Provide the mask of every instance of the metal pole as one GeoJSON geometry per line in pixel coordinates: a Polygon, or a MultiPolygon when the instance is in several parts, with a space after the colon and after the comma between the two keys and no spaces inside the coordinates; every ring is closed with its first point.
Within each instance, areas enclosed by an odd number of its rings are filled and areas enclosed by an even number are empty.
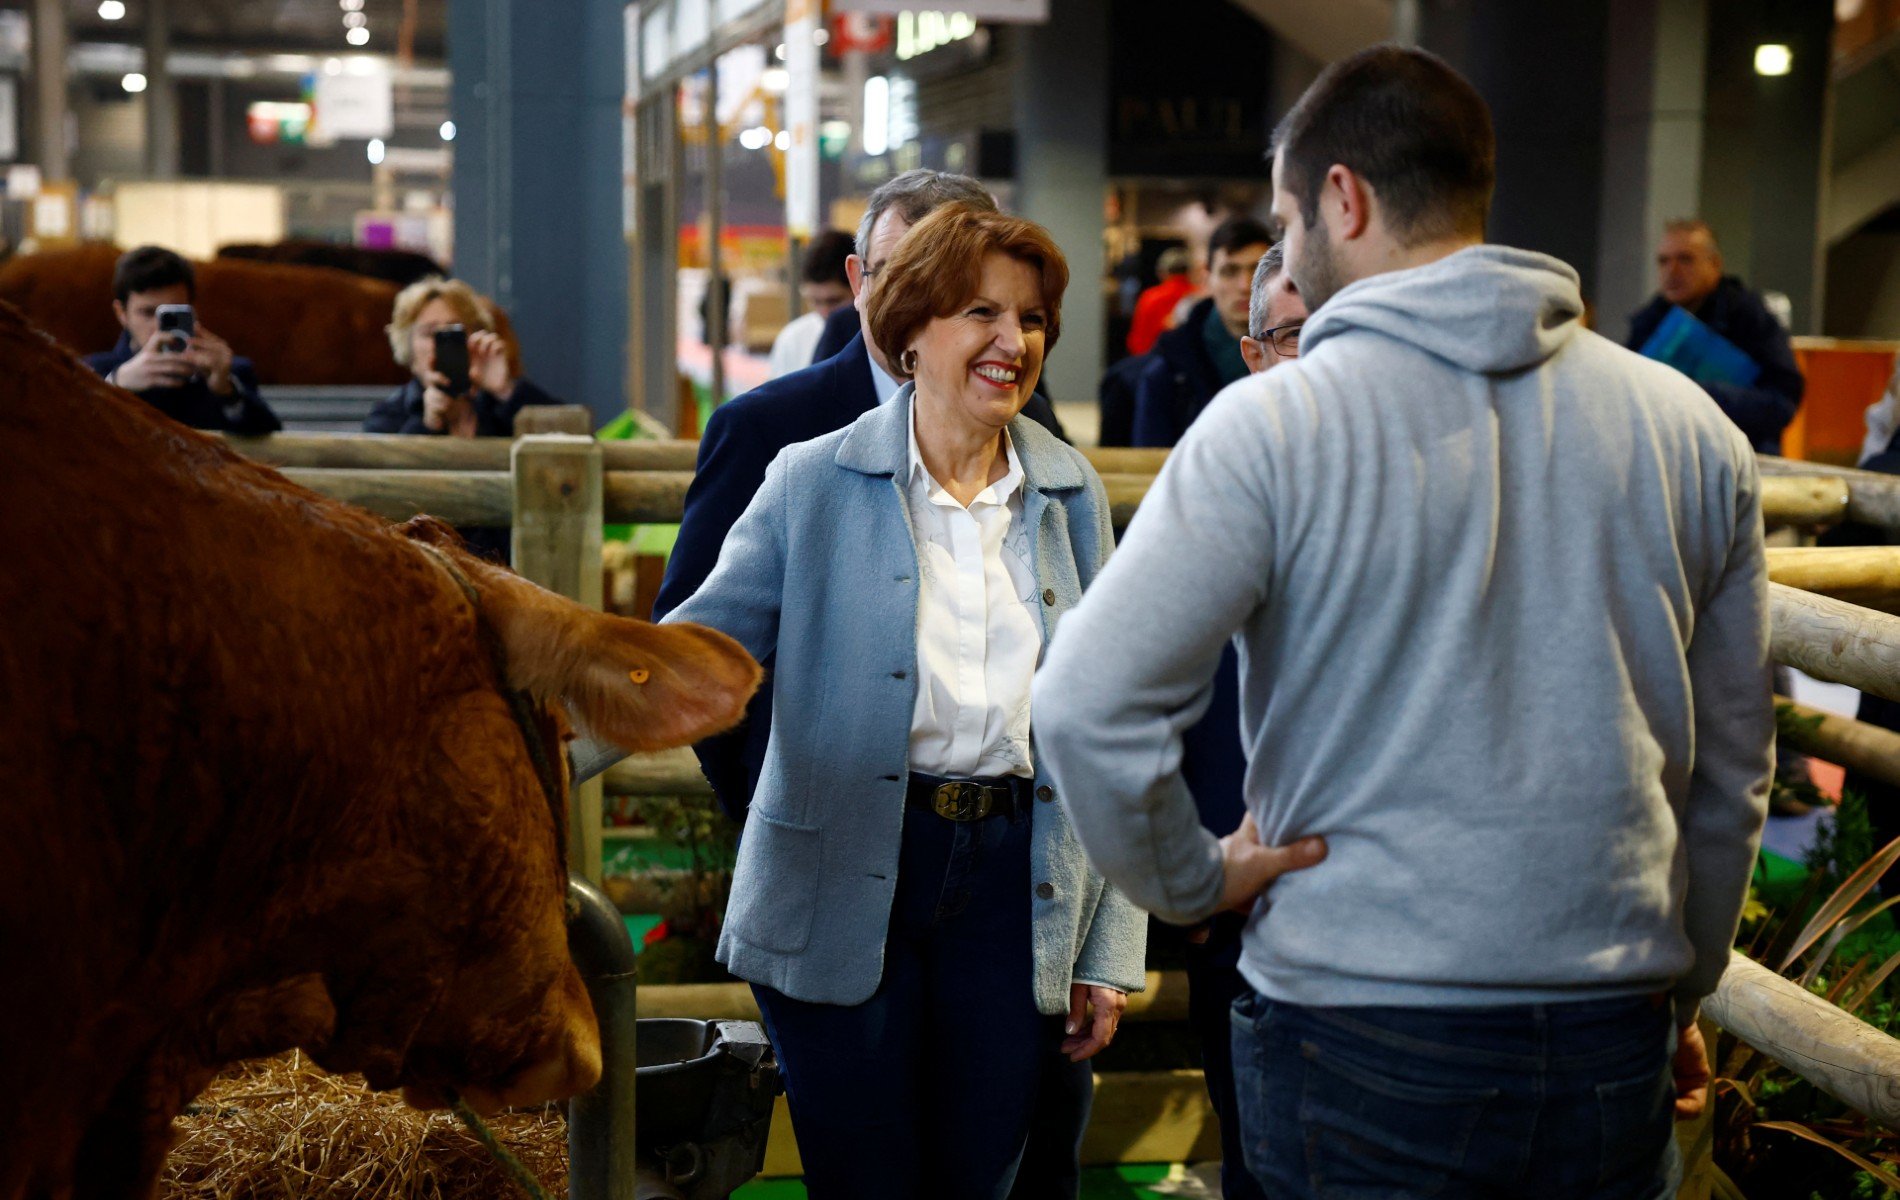
{"type": "Polygon", "coordinates": [[[146,12],[144,69],[147,85],[144,95],[146,119],[146,170],[149,177],[162,180],[175,178],[178,172],[179,148],[179,128],[177,112],[177,96],[170,63],[170,0],[146,0],[146,12]]]}
{"type": "Polygon", "coordinates": [[[68,29],[65,6],[60,0],[35,0],[33,12],[32,56],[35,85],[38,164],[45,182],[62,182],[72,178],[67,136],[68,106],[67,79],[68,29]]]}
{"type": "Polygon", "coordinates": [[[620,912],[598,887],[572,874],[568,880],[569,949],[587,987],[599,1025],[603,1068],[600,1082],[588,1092],[568,1102],[569,1200],[635,1200],[637,1185],[635,1140],[637,959],[620,912]]]}
{"type": "Polygon", "coordinates": [[[727,318],[730,289],[722,286],[723,263],[721,245],[722,220],[721,195],[723,184],[723,147],[718,116],[718,73],[716,63],[708,67],[704,113],[706,160],[706,203],[708,238],[708,274],[707,335],[712,351],[711,380],[711,404],[715,409],[725,400],[723,351],[728,339],[727,318]]]}

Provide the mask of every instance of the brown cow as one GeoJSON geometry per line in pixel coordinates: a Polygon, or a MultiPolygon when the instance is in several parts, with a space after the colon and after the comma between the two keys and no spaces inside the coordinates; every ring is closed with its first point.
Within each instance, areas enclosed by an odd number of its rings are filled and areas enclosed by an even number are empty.
{"type": "Polygon", "coordinates": [[[176,1114],[223,1063],[300,1046],[329,1070],[358,1071],[426,1106],[454,1087],[482,1108],[559,1098],[590,1086],[600,1070],[594,1018],[564,942],[564,767],[544,791],[529,746],[537,738],[558,749],[569,717],[590,735],[633,750],[683,744],[735,723],[760,674],[734,641],[707,629],[655,626],[586,610],[459,551],[445,528],[425,518],[401,529],[299,487],[103,384],[10,309],[0,305],[0,548],[0,880],[0,1199],[149,1195],[176,1114]]]}
{"type": "MultiPolygon", "coordinates": [[[[203,323],[254,364],[262,385],[401,385],[409,373],[392,360],[385,331],[398,289],[394,284],[330,268],[227,258],[193,263],[197,279],[196,306],[203,323]]],[[[0,264],[0,301],[13,304],[67,347],[81,354],[111,349],[121,332],[112,312],[112,270],[121,251],[103,242],[13,257],[0,264]]]]}

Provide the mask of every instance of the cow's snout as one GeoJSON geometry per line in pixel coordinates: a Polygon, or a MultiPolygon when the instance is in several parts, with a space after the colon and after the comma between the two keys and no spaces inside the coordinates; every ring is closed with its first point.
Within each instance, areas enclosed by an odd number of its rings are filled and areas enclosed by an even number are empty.
{"type": "MultiPolygon", "coordinates": [[[[478,1113],[487,1114],[511,1107],[526,1107],[564,1100],[589,1090],[599,1081],[602,1071],[602,1051],[594,1012],[577,970],[570,964],[561,985],[551,991],[544,1017],[549,1034],[538,1041],[537,1049],[502,1081],[471,1081],[458,1089],[462,1099],[478,1113]]],[[[423,1110],[447,1107],[441,1090],[426,1084],[412,1084],[403,1088],[404,1102],[423,1110]]]]}

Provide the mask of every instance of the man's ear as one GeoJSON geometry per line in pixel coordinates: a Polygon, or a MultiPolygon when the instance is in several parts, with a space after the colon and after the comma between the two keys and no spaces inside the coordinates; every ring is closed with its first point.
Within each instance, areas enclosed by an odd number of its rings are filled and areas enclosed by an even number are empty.
{"type": "Polygon", "coordinates": [[[854,301],[861,295],[864,283],[863,268],[863,261],[857,254],[853,253],[846,256],[845,265],[847,279],[854,301]]]}
{"type": "Polygon", "coordinates": [[[704,626],[682,624],[661,626],[591,610],[495,567],[477,564],[468,573],[480,596],[482,609],[502,642],[510,684],[542,701],[562,703],[571,723],[584,734],[634,753],[688,745],[735,726],[763,676],[759,666],[734,639],[704,626]]]}
{"type": "Polygon", "coordinates": [[[129,324],[125,306],[122,302],[115,298],[112,303],[114,315],[121,327],[129,332],[129,324]]]}
{"type": "Polygon", "coordinates": [[[1355,240],[1365,233],[1371,222],[1373,193],[1362,177],[1343,164],[1334,164],[1329,168],[1320,199],[1320,219],[1325,220],[1330,214],[1336,221],[1330,232],[1335,241],[1355,240]]]}
{"type": "Polygon", "coordinates": [[[1250,374],[1257,374],[1266,368],[1266,348],[1258,341],[1250,336],[1243,336],[1240,340],[1241,352],[1250,374]]]}

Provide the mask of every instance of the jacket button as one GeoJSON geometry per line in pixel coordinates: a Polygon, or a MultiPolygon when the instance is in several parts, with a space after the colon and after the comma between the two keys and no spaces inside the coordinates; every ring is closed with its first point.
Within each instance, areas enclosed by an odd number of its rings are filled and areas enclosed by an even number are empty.
{"type": "Polygon", "coordinates": [[[1046,785],[1037,788],[1035,794],[1038,800],[1044,802],[1051,802],[1055,799],[1055,794],[1052,788],[1046,785]]]}
{"type": "Polygon", "coordinates": [[[1052,884],[1045,882],[1037,885],[1036,889],[1036,893],[1039,898],[1046,900],[1053,899],[1055,894],[1055,890],[1052,884]]]}
{"type": "Polygon", "coordinates": [[[1052,588],[1045,588],[1042,594],[1042,599],[1046,605],[1053,606],[1056,600],[1056,595],[1052,588]]]}
{"type": "Polygon", "coordinates": [[[899,670],[891,673],[891,678],[899,680],[903,680],[907,678],[907,672],[903,670],[899,670]]]}

